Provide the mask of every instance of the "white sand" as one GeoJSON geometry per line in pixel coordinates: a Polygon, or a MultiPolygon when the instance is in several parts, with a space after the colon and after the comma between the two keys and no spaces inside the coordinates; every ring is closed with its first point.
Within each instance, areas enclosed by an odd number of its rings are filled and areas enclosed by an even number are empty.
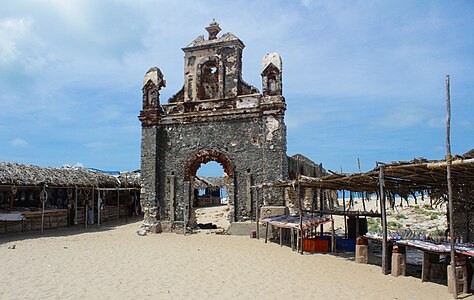
{"type": "Polygon", "coordinates": [[[140,237],[135,232],[140,223],[136,222],[101,231],[96,228],[86,233],[82,232],[52,231],[47,232],[48,237],[40,237],[38,233],[17,237],[4,237],[0,247],[0,299],[165,299],[290,299],[452,299],[445,286],[432,283],[422,283],[419,278],[383,276],[379,266],[360,265],[341,257],[321,254],[300,255],[286,247],[245,237],[199,234],[185,236],[174,234],[162,234],[140,237]],[[14,244],[16,249],[7,249],[14,244]]]}

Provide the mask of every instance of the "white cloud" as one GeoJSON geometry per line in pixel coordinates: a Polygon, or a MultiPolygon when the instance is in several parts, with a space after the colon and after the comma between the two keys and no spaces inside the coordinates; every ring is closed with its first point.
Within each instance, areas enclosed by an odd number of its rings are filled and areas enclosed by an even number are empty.
{"type": "Polygon", "coordinates": [[[23,139],[19,138],[16,138],[10,141],[10,146],[16,148],[24,148],[29,146],[29,143],[23,139]]]}
{"type": "Polygon", "coordinates": [[[19,55],[20,50],[18,44],[29,32],[32,23],[30,19],[22,18],[10,18],[8,19],[0,20],[0,64],[5,64],[14,61],[19,55]]]}

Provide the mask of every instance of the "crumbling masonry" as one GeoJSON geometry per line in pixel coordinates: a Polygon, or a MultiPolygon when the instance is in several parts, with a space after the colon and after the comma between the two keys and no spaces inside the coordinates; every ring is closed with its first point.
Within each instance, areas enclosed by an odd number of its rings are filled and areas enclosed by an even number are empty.
{"type": "MultiPolygon", "coordinates": [[[[184,84],[181,90],[169,99],[167,104],[160,104],[159,90],[166,85],[160,68],[151,68],[144,77],[143,96],[143,107],[138,119],[142,122],[142,146],[141,165],[143,186],[142,201],[144,216],[142,231],[167,231],[179,227],[192,218],[191,182],[201,164],[211,161],[219,162],[225,171],[230,210],[229,217],[231,222],[255,219],[255,195],[250,190],[250,185],[288,179],[288,159],[286,153],[286,127],[284,121],[286,106],[282,91],[282,61],[277,53],[269,53],[262,60],[262,94],[242,79],[242,60],[243,42],[230,32],[217,37],[221,29],[214,20],[206,29],[209,34],[208,40],[201,35],[184,48],[184,84]]],[[[266,205],[284,205],[282,195],[272,195],[273,191],[265,191],[263,198],[266,205]]]]}

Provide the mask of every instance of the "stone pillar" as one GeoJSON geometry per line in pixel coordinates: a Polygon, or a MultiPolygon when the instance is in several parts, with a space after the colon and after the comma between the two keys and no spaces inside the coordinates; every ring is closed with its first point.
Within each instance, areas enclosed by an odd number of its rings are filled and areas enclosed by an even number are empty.
{"type": "Polygon", "coordinates": [[[401,276],[405,276],[406,274],[406,255],[404,251],[400,251],[394,250],[392,253],[392,262],[391,275],[395,277],[401,276]]]}
{"type": "Polygon", "coordinates": [[[159,211],[157,184],[159,179],[157,175],[158,171],[158,153],[157,148],[159,124],[162,111],[159,99],[159,92],[161,88],[165,86],[165,81],[161,72],[157,67],[152,67],[146,74],[144,78],[142,92],[143,92],[142,109],[138,118],[142,124],[141,157],[141,177],[143,188],[141,198],[141,203],[144,214],[144,219],[141,227],[138,233],[142,235],[149,231],[155,232],[157,229],[159,217],[158,215],[159,211]]]}
{"type": "Polygon", "coordinates": [[[456,272],[456,276],[457,277],[453,278],[452,277],[451,265],[447,265],[447,275],[448,289],[449,293],[453,293],[453,288],[454,284],[457,284],[457,290],[459,294],[461,292],[466,293],[469,291],[468,280],[468,276],[467,269],[466,265],[458,266],[455,267],[456,272]]]}
{"type": "Polygon", "coordinates": [[[368,262],[368,241],[365,239],[361,238],[357,238],[356,243],[355,262],[358,263],[363,264],[367,264],[368,262]]]}

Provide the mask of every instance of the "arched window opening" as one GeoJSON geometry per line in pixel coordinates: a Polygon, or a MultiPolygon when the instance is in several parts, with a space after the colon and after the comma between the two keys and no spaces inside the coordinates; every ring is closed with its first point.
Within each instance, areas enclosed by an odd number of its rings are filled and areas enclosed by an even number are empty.
{"type": "Polygon", "coordinates": [[[219,97],[219,71],[218,62],[213,61],[209,61],[201,66],[201,77],[199,91],[199,97],[201,100],[210,99],[214,99],[219,97]]]}

